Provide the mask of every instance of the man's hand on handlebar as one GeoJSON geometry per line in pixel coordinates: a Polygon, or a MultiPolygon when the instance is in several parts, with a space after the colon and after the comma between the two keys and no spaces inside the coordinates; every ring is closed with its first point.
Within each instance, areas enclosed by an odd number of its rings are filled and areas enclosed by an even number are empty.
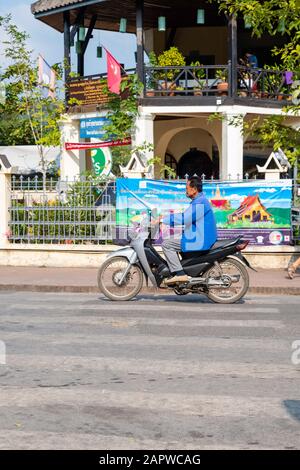
{"type": "Polygon", "coordinates": [[[162,222],[163,217],[162,216],[158,216],[160,217],[153,219],[155,218],[151,219],[151,226],[160,225],[162,222]]]}

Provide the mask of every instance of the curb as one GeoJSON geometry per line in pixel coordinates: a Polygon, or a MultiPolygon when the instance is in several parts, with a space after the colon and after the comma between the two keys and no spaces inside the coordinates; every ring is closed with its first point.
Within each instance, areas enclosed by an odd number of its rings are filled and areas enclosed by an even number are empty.
{"type": "MultiPolygon", "coordinates": [[[[97,286],[74,286],[52,285],[42,285],[20,284],[16,285],[12,284],[2,284],[0,287],[0,291],[9,291],[32,292],[57,293],[88,293],[93,294],[100,293],[97,286]]],[[[262,286],[258,287],[250,287],[247,293],[249,294],[272,295],[300,295],[300,287],[265,287],[262,286]]],[[[143,294],[170,295],[174,295],[174,293],[165,289],[157,289],[149,287],[147,288],[143,288],[141,292],[143,294]]]]}

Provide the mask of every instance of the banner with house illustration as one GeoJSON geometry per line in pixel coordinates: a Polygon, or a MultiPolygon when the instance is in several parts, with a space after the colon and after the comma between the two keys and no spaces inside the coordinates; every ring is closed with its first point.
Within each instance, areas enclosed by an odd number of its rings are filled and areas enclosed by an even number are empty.
{"type": "MultiPolygon", "coordinates": [[[[290,245],[292,240],[291,221],[292,187],[292,180],[285,179],[274,183],[262,180],[243,182],[204,183],[203,191],[213,207],[217,223],[219,239],[234,238],[241,235],[253,245],[290,245]]],[[[185,195],[185,182],[179,181],[164,181],[141,179],[117,179],[117,217],[118,237],[124,238],[124,234],[129,227],[140,223],[142,219],[149,218],[154,209],[158,215],[166,215],[172,212],[183,212],[190,202],[185,195]]]]}

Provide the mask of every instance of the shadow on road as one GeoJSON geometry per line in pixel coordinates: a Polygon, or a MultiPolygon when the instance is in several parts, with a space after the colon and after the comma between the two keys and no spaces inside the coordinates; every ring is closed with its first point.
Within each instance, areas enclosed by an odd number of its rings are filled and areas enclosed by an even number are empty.
{"type": "MultiPolygon", "coordinates": [[[[169,294],[165,295],[149,294],[143,294],[127,302],[121,302],[130,305],[131,302],[135,302],[151,301],[167,303],[177,303],[196,304],[194,303],[201,304],[207,304],[220,305],[222,304],[217,304],[212,301],[203,295],[204,296],[198,295],[183,295],[181,296],[169,294]]],[[[99,297],[99,300],[110,303],[112,301],[103,296],[104,297],[99,297]]],[[[237,305],[245,304],[247,299],[242,299],[234,304],[237,305]]]]}
{"type": "Polygon", "coordinates": [[[298,421],[300,421],[300,400],[285,400],[284,399],[283,404],[290,416],[298,421]]]}

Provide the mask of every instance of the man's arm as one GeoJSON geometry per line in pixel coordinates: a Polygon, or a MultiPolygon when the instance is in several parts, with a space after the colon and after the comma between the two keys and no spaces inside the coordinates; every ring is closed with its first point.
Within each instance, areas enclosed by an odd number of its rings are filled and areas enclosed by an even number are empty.
{"type": "Polygon", "coordinates": [[[192,225],[192,223],[197,221],[201,219],[203,217],[204,213],[202,209],[202,205],[197,204],[195,205],[191,203],[187,209],[182,213],[176,214],[172,214],[172,213],[168,216],[167,216],[162,219],[162,223],[168,226],[174,226],[183,225],[188,228],[188,227],[192,225]],[[201,206],[199,207],[197,209],[197,206],[201,206]]]}
{"type": "Polygon", "coordinates": [[[187,228],[193,224],[199,222],[207,213],[211,209],[204,201],[199,204],[193,204],[191,203],[184,213],[176,214],[172,214],[162,219],[162,223],[169,226],[183,225],[187,228]]]}

